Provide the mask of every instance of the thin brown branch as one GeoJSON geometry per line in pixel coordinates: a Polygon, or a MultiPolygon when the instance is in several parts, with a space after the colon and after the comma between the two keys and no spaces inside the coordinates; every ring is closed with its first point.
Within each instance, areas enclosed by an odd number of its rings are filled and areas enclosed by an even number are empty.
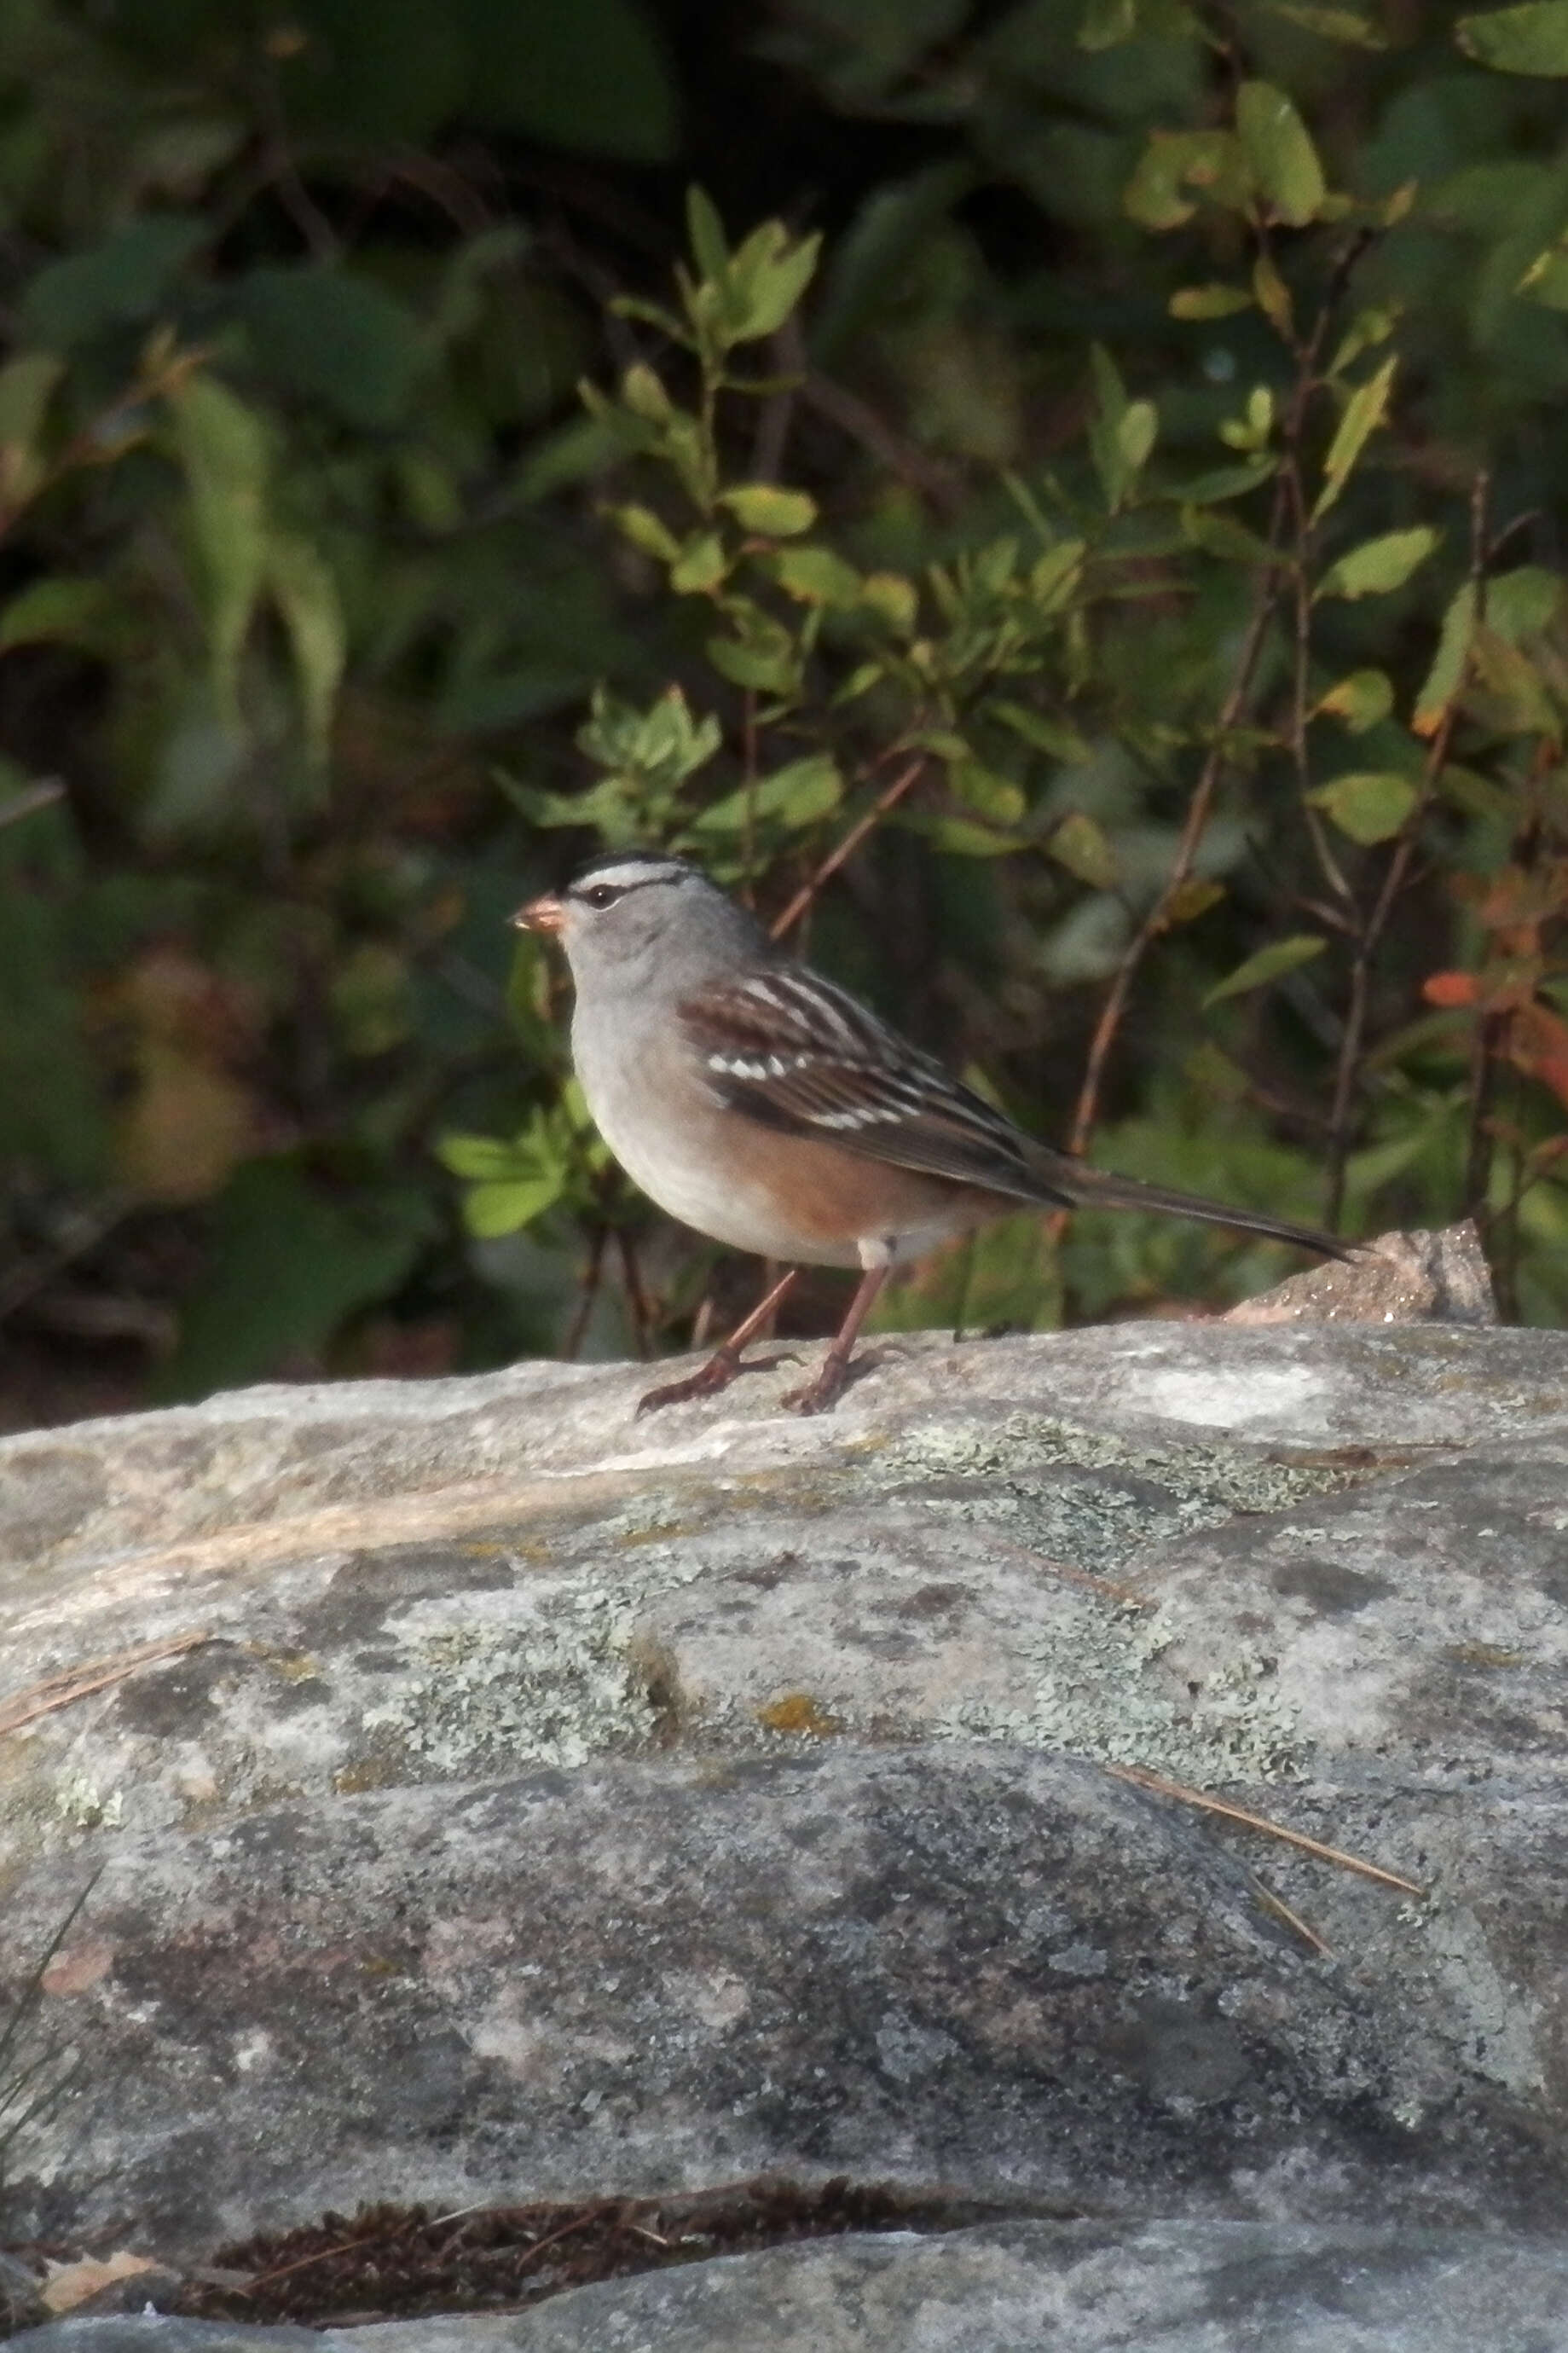
{"type": "Polygon", "coordinates": [[[836,873],[897,803],[912,788],[925,768],[925,756],[921,754],[905,766],[796,893],[771,926],[770,936],[776,940],[785,936],[805,914],[827,881],[836,873]]]}
{"type": "Polygon", "coordinates": [[[574,1360],[583,1344],[591,1313],[599,1290],[609,1232],[608,1225],[599,1224],[590,1236],[588,1261],[582,1279],[577,1303],[563,1345],[562,1354],[566,1362],[574,1360]]]}
{"type": "MultiPolygon", "coordinates": [[[[1361,1089],[1373,964],[1394,908],[1405,888],[1418,845],[1420,828],[1447,758],[1468,664],[1462,669],[1430,742],[1417,796],[1394,844],[1373,903],[1359,935],[1352,961],[1347,1012],[1337,1062],[1327,1155],[1328,1184],[1324,1216],[1331,1231],[1338,1227],[1342,1214],[1357,1096],[1361,1089]]],[[[1484,468],[1473,479],[1470,499],[1470,582],[1475,591],[1477,621],[1480,617],[1487,557],[1487,504],[1490,477],[1484,468]]]]}
{"type": "Polygon", "coordinates": [[[1277,1917],[1300,1937],[1320,1957],[1330,1959],[1333,1957],[1331,1948],[1307,1921],[1254,1873],[1253,1884],[1259,1902],[1266,1911],[1277,1917]]]}
{"type": "MultiPolygon", "coordinates": [[[[1173,902],[1190,875],[1228,761],[1228,735],[1244,716],[1268,628],[1279,607],[1282,572],[1273,564],[1262,569],[1247,626],[1204,765],[1191,797],[1174,858],[1157,895],[1122,954],[1091,1039],[1067,1149],[1079,1156],[1087,1150],[1098,1116],[1106,1067],[1142,963],[1152,941],[1167,925],[1173,902]]],[[[1324,342],[1349,279],[1373,237],[1364,230],[1350,239],[1337,258],[1309,335],[1295,350],[1299,364],[1280,439],[1285,457],[1277,482],[1268,536],[1269,547],[1278,551],[1292,508],[1292,481],[1298,513],[1298,545],[1292,559],[1295,579],[1303,577],[1301,534],[1310,530],[1300,495],[1299,454],[1324,342]]],[[[1304,696],[1304,672],[1300,672],[1301,608],[1297,603],[1297,702],[1304,696]]]]}
{"type": "MultiPolygon", "coordinates": [[[[1243,715],[1279,594],[1278,574],[1272,565],[1264,568],[1254,598],[1253,608],[1208,752],[1191,797],[1174,856],[1160,889],[1121,955],[1091,1039],[1067,1148],[1079,1156],[1086,1151],[1097,1121],[1105,1071],[1142,960],[1153,940],[1167,925],[1176,895],[1189,878],[1228,759],[1228,737],[1243,715]]],[[[1283,491],[1278,492],[1270,541],[1277,537],[1284,506],[1283,491]]]]}
{"type": "Polygon", "coordinates": [[[963,503],[960,487],[952,475],[924,450],[891,427],[867,401],[833,379],[810,372],[799,386],[799,397],[926,500],[935,511],[950,520],[956,516],[963,503]]]}
{"type": "Polygon", "coordinates": [[[0,827],[10,825],[61,800],[65,795],[65,786],[58,777],[39,780],[20,791],[0,808],[0,827]]]}
{"type": "Polygon", "coordinates": [[[622,1267],[625,1291],[633,1327],[634,1341],[639,1359],[647,1361],[651,1353],[652,1314],[637,1256],[635,1237],[627,1228],[617,1228],[616,1237],[622,1267]]]}
{"type": "Polygon", "coordinates": [[[1112,1776],[1258,1831],[1342,1868],[1416,1898],[1424,1898],[1426,1892],[1417,1883],[1248,1810],[1140,1766],[1109,1764],[1103,1768],[1112,1776]]]}
{"type": "Polygon", "coordinates": [[[212,1641],[212,1634],[202,1630],[167,1640],[152,1641],[60,1672],[16,1694],[0,1705],[0,1735],[10,1733],[126,1678],[145,1663],[179,1656],[212,1641]]]}

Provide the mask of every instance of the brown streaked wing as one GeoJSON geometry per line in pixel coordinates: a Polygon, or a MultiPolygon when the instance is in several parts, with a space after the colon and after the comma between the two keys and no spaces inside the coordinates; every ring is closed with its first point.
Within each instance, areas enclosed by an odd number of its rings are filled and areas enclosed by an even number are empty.
{"type": "Polygon", "coordinates": [[[830,1140],[858,1155],[1037,1202],[1062,1199],[1030,1166],[1026,1141],[1003,1116],[844,993],[801,968],[761,966],[710,985],[679,1007],[679,1017],[701,1058],[708,1082],[729,1107],[769,1128],[830,1140]]]}

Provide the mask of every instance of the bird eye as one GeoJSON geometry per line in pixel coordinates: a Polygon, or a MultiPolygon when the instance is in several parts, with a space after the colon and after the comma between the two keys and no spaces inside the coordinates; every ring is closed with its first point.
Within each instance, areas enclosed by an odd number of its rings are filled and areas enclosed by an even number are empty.
{"type": "Polygon", "coordinates": [[[602,911],[614,904],[622,893],[616,887],[605,884],[599,884],[588,888],[584,894],[588,904],[595,910],[602,911]]]}

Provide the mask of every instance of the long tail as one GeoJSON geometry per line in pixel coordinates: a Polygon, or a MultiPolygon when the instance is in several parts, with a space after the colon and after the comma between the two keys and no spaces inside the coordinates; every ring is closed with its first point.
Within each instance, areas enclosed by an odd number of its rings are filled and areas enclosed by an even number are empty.
{"type": "Polygon", "coordinates": [[[1051,1153],[1040,1173],[1046,1183],[1075,1206],[1103,1207],[1171,1214],[1265,1236],[1329,1257],[1347,1261],[1352,1254],[1352,1247],[1326,1232],[1250,1209],[1235,1208],[1090,1166],[1064,1155],[1051,1153]]]}

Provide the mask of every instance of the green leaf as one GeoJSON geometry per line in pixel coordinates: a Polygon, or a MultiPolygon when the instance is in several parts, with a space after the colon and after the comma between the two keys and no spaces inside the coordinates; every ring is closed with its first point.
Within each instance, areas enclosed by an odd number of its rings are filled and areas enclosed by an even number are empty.
{"type": "MultiPolygon", "coordinates": [[[[556,148],[636,164],[668,164],[681,144],[678,83],[654,15],[636,0],[456,0],[470,47],[473,69],[464,113],[481,127],[521,131],[556,148]]],[[[361,0],[353,0],[358,14],[374,22],[361,0]]]]}
{"type": "Polygon", "coordinates": [[[1466,582],[1456,594],[1446,611],[1433,663],[1419,692],[1410,723],[1414,733],[1429,738],[1436,733],[1453,699],[1461,690],[1469,659],[1476,618],[1476,594],[1473,583],[1466,582]]]}
{"type": "Polygon", "coordinates": [[[1485,613],[1486,625],[1511,644],[1551,628],[1561,612],[1568,588],[1562,575],[1544,566],[1526,565],[1491,577],[1487,584],[1485,613]]]}
{"type": "Polygon", "coordinates": [[[1384,670],[1370,668],[1356,670],[1336,683],[1321,699],[1312,716],[1327,714],[1340,718],[1352,735],[1362,733],[1388,716],[1394,704],[1393,686],[1384,670]]]}
{"type": "Polygon", "coordinates": [[[1237,99],[1237,130],[1250,174],[1260,193],[1268,199],[1274,215],[1290,227],[1303,227],[1315,218],[1325,197],[1325,182],[1311,138],[1289,96],[1271,83],[1249,79],[1241,83],[1237,99]]]}
{"type": "Polygon", "coordinates": [[[687,191],[686,212],[689,242],[700,276],[711,279],[721,277],[729,268],[731,256],[722,221],[715,205],[701,187],[694,184],[687,191]]]}
{"type": "Polygon", "coordinates": [[[1124,192],[1122,206],[1130,216],[1150,229],[1163,230],[1179,227],[1193,217],[1197,206],[1185,191],[1200,187],[1225,207],[1238,210],[1245,204],[1250,185],[1247,162],[1238,138],[1224,131],[1164,132],[1153,131],[1124,192]]]}
{"type": "Polygon", "coordinates": [[[1138,0],[1089,0],[1077,36],[1079,47],[1089,52],[1098,52],[1121,45],[1132,37],[1137,29],[1138,0]]]}
{"type": "Polygon", "coordinates": [[[1388,47],[1386,37],[1360,12],[1340,7],[1305,5],[1305,0],[1268,0],[1272,13],[1322,37],[1375,51],[1388,47]]]}
{"type": "MultiPolygon", "coordinates": [[[[1153,404],[1146,400],[1129,402],[1116,363],[1101,344],[1093,344],[1090,356],[1096,392],[1096,413],[1089,428],[1090,449],[1109,512],[1117,512],[1125,502],[1155,442],[1158,420],[1153,404]]],[[[1059,557],[1059,550],[1051,549],[1042,562],[1059,557]]]]}
{"type": "Polygon", "coordinates": [[[959,857],[992,858],[1013,854],[1025,846],[1017,836],[957,817],[928,818],[922,815],[904,817],[900,821],[910,829],[925,834],[939,853],[959,857]]]}
{"type": "MultiPolygon", "coordinates": [[[[1410,725],[1416,734],[1428,738],[1436,733],[1450,702],[1461,691],[1475,648],[1478,615],[1475,585],[1467,581],[1455,595],[1446,612],[1433,664],[1418,695],[1410,725]]],[[[1561,576],[1543,566],[1525,565],[1495,576],[1486,584],[1485,617],[1488,629],[1510,646],[1551,628],[1564,596],[1561,576]]]]}
{"type": "Polygon", "coordinates": [[[310,267],[267,267],[250,270],[237,283],[234,306],[247,328],[255,365],[269,381],[325,406],[350,426],[370,430],[392,427],[406,417],[425,358],[416,315],[378,284],[350,270],[310,267]]]}
{"type": "Polygon", "coordinates": [[[662,381],[654,370],[645,363],[637,362],[626,371],[621,381],[620,396],[626,408],[645,422],[658,425],[666,424],[672,412],[672,405],[662,381]]]}
{"type": "Polygon", "coordinates": [[[517,1142],[484,1134],[453,1132],[439,1139],[435,1147],[437,1158],[454,1175],[473,1182],[498,1182],[518,1174],[519,1148],[517,1142]]]}
{"type": "Polygon", "coordinates": [[[728,508],[744,531],[778,538],[792,536],[811,529],[818,517],[816,501],[806,493],[763,483],[737,486],[721,493],[719,503],[728,508]]]}
{"type": "Polygon", "coordinates": [[[1408,777],[1391,772],[1360,772],[1344,775],[1311,790],[1306,798],[1325,812],[1341,830],[1365,847],[1388,839],[1398,833],[1418,801],[1418,788],[1408,777]]]}
{"type": "Polygon", "coordinates": [[[1274,406],[1272,391],[1267,385],[1255,385],[1249,392],[1244,417],[1225,420],[1219,427],[1219,437],[1228,447],[1260,458],[1266,449],[1273,428],[1274,406]]]}
{"type": "Polygon", "coordinates": [[[478,1240],[493,1240],[522,1229],[556,1204],[565,1188],[567,1173],[563,1167],[549,1173],[475,1184],[463,1199],[464,1224],[478,1240]]]}
{"type": "Polygon", "coordinates": [[[820,236],[793,241],[782,222],[771,219],[752,232],[721,273],[704,280],[688,301],[695,327],[716,333],[722,347],[774,334],[795,307],[814,274],[820,249],[820,236]]]}
{"type": "Polygon", "coordinates": [[[1226,501],[1247,494],[1272,478],[1277,470],[1276,461],[1266,455],[1228,466],[1215,468],[1178,486],[1175,494],[1184,505],[1199,505],[1226,501]]]}
{"type": "Polygon", "coordinates": [[[627,504],[605,510],[624,536],[641,551],[668,565],[675,565],[680,559],[681,544],[662,520],[649,509],[640,504],[627,504]]]}
{"type": "Polygon", "coordinates": [[[1479,62],[1500,72],[1552,77],[1568,76],[1568,0],[1528,0],[1526,4],[1459,18],[1455,34],[1459,47],[1479,62]]]}
{"type": "Polygon", "coordinates": [[[1023,790],[1011,780],[1002,776],[971,757],[952,761],[948,767],[948,786],[955,799],[966,809],[994,825],[1016,828],[1026,813],[1026,804],[1023,790]]]}
{"type": "Polygon", "coordinates": [[[1254,299],[1252,291],[1246,288],[1216,282],[1180,289],[1170,299],[1168,309],[1173,318],[1191,321],[1206,321],[1226,317],[1252,307],[1254,299]]]}
{"type": "Polygon", "coordinates": [[[1539,255],[1519,280],[1516,290],[1542,307],[1558,311],[1568,311],[1568,244],[1560,243],[1539,255]]]}
{"type": "Polygon", "coordinates": [[[1099,892],[1115,889],[1121,879],[1121,870],[1114,848],[1098,822],[1086,813],[1074,810],[1062,818],[1047,839],[1046,847],[1051,857],[1076,878],[1099,892]]]}
{"type": "Polygon", "coordinates": [[[23,644],[55,641],[93,649],[102,620],[113,602],[107,581],[62,575],[39,578],[10,598],[0,611],[0,652],[23,644]]]}
{"type": "Polygon", "coordinates": [[[835,761],[828,754],[808,754],[756,781],[750,790],[743,786],[706,807],[692,819],[692,829],[699,834],[742,834],[750,820],[779,822],[789,828],[803,828],[830,814],[842,798],[844,782],[835,761]]]}
{"type": "Polygon", "coordinates": [[[761,693],[787,698],[797,690],[801,656],[788,634],[779,629],[775,637],[764,637],[754,630],[742,638],[714,637],[706,640],[705,650],[709,661],[731,682],[761,693]]]}
{"type": "Polygon", "coordinates": [[[860,603],[874,613],[898,635],[906,637],[913,634],[919,617],[919,596],[914,583],[904,575],[888,571],[879,571],[866,575],[861,584],[860,603]]]}
{"type": "Polygon", "coordinates": [[[1512,734],[1536,733],[1551,737],[1561,733],[1561,723],[1537,664],[1492,628],[1482,626],[1476,628],[1471,653],[1478,684],[1483,692],[1476,698],[1479,714],[1490,726],[1512,734]]]}
{"type": "Polygon", "coordinates": [[[1325,459],[1323,484],[1310,518],[1314,524],[1337,501],[1369,438],[1383,421],[1388,407],[1398,363],[1396,356],[1390,356],[1373,375],[1351,394],[1325,459]]]}
{"type": "Polygon", "coordinates": [[[830,550],[816,546],[782,549],[773,562],[773,575],[786,593],[802,601],[846,609],[859,602],[862,591],[862,577],[830,550]]]}
{"type": "Polygon", "coordinates": [[[669,585],[677,594],[710,594],[723,582],[729,565],[721,535],[714,532],[694,535],[684,546],[669,571],[669,585]]]}
{"type": "Polygon", "coordinates": [[[1202,506],[1187,505],[1181,509],[1181,522],[1184,534],[1192,543],[1226,561],[1271,565],[1283,561],[1280,552],[1230,514],[1214,512],[1202,506]]]}
{"type": "Polygon", "coordinates": [[[268,537],[265,580],[288,632],[298,683],[308,745],[312,759],[321,767],[327,763],[338,694],[347,660],[347,632],[335,577],[316,549],[301,535],[274,531],[268,537]]]}
{"type": "Polygon", "coordinates": [[[1293,935],[1273,943],[1248,958],[1208,993],[1203,1000],[1205,1009],[1225,999],[1253,991],[1307,964],[1323,951],[1326,942],[1318,935],[1293,935]]]}
{"type": "Polygon", "coordinates": [[[191,376],[170,396],[178,448],[187,482],[193,533],[203,575],[206,628],[220,721],[236,725],[240,655],[267,573],[268,548],[267,491],[270,457],[268,436],[261,418],[208,375],[191,376]]]}
{"type": "Polygon", "coordinates": [[[1255,262],[1253,273],[1253,288],[1258,306],[1280,337],[1288,342],[1294,334],[1294,313],[1290,293],[1268,253],[1263,251],[1255,262]]]}
{"type": "Polygon", "coordinates": [[[1085,540],[1074,538],[1062,540],[1045,551],[1031,567],[1028,576],[1029,599],[1037,614],[1051,615],[1066,607],[1078,588],[1088,547],[1085,540]]]}
{"type": "Polygon", "coordinates": [[[1130,484],[1142,470],[1152,450],[1157,437],[1158,420],[1154,404],[1147,400],[1139,400],[1129,405],[1119,419],[1116,429],[1118,448],[1126,470],[1126,480],[1130,484]]]}
{"type": "MultiPolygon", "coordinates": [[[[380,151],[432,145],[444,122],[461,109],[470,71],[462,0],[434,8],[427,0],[379,0],[373,10],[358,0],[309,0],[289,22],[305,37],[290,47],[281,43],[267,58],[269,83],[274,77],[288,121],[278,123],[277,136],[312,131],[332,141],[365,142],[380,151]]],[[[178,6],[139,7],[135,18],[121,20],[129,37],[132,22],[162,21],[174,37],[169,70],[193,72],[201,14],[178,6]]]]}
{"type": "Polygon", "coordinates": [[[162,311],[182,269],[212,233],[207,223],[197,216],[156,213],[120,228],[98,244],[39,269],[27,282],[20,304],[20,320],[28,339],[57,352],[73,349],[113,327],[144,323],[162,311]]]}
{"type": "Polygon", "coordinates": [[[1363,353],[1386,341],[1399,325],[1400,311],[1389,305],[1367,306],[1357,314],[1336,349],[1328,370],[1329,376],[1336,380],[1350,364],[1363,353]]]}
{"type": "Polygon", "coordinates": [[[1164,918],[1165,923],[1173,927],[1194,921],[1226,896],[1226,886],[1213,878],[1191,876],[1179,885],[1167,902],[1164,918]]]}
{"type": "Polygon", "coordinates": [[[32,459],[33,446],[44,426],[50,400],[65,371],[65,360],[52,353],[29,353],[16,356],[0,368],[0,476],[8,503],[16,501],[22,492],[21,478],[25,465],[32,459]]]}
{"type": "Polygon", "coordinates": [[[1438,544],[1439,533],[1430,526],[1416,526],[1379,535],[1342,555],[1324,574],[1315,593],[1319,596],[1337,596],[1352,600],[1366,595],[1387,594],[1402,586],[1438,544]]]}
{"type": "Polygon", "coordinates": [[[1003,723],[1035,749],[1066,765],[1085,765],[1092,756],[1092,745],[1071,726],[1009,700],[1000,700],[988,704],[988,715],[1003,723]]]}

